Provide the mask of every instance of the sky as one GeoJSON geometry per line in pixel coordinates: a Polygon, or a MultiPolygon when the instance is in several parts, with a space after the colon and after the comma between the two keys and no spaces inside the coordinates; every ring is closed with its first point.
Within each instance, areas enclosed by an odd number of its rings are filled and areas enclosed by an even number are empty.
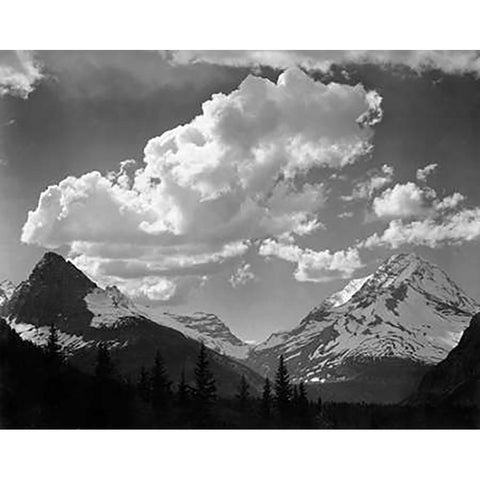
{"type": "Polygon", "coordinates": [[[115,284],[138,302],[175,312],[213,311],[242,339],[259,341],[276,331],[294,327],[314,307],[349,281],[372,273],[384,259],[395,253],[414,251],[442,267],[467,293],[480,300],[480,201],[478,164],[480,149],[480,55],[475,52],[210,51],[128,52],[75,51],[0,52],[0,279],[24,280],[44,252],[51,249],[65,255],[101,286],[115,284]]]}

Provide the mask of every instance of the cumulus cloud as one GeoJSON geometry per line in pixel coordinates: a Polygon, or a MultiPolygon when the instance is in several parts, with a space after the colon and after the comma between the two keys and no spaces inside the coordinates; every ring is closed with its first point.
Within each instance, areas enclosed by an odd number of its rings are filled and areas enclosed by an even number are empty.
{"type": "Polygon", "coordinates": [[[35,60],[33,56],[30,52],[14,51],[0,51],[0,95],[8,94],[13,96],[17,96],[25,99],[33,90],[36,84],[43,76],[39,64],[35,60]]]}
{"type": "Polygon", "coordinates": [[[265,66],[282,69],[294,66],[299,66],[305,69],[327,71],[334,65],[344,65],[350,63],[371,63],[386,66],[404,65],[418,72],[430,69],[438,69],[450,74],[457,74],[472,73],[478,76],[480,72],[480,53],[476,51],[423,51],[419,50],[409,51],[368,51],[353,50],[349,51],[183,51],[169,52],[167,56],[173,62],[182,64],[199,63],[206,63],[223,65],[252,67],[265,66]]]}
{"type": "Polygon", "coordinates": [[[233,273],[229,279],[229,281],[234,288],[245,285],[247,283],[256,279],[256,275],[252,272],[252,268],[249,263],[245,263],[239,266],[237,270],[233,273]]]}
{"type": "Polygon", "coordinates": [[[386,230],[380,236],[376,233],[369,237],[362,245],[369,248],[377,246],[387,246],[391,248],[397,248],[405,244],[422,245],[434,248],[442,245],[455,244],[460,244],[467,241],[477,240],[480,236],[480,208],[466,209],[459,212],[449,214],[445,217],[439,218],[428,218],[407,223],[400,219],[392,220],[386,230]]]}
{"type": "Polygon", "coordinates": [[[357,182],[355,185],[351,195],[342,197],[345,200],[350,201],[354,200],[367,199],[373,196],[377,192],[389,184],[393,181],[394,171],[393,167],[385,164],[379,169],[368,171],[367,179],[357,182]]]}
{"type": "MultiPolygon", "coordinates": [[[[422,245],[433,248],[444,245],[453,244],[460,244],[467,241],[476,240],[480,234],[480,208],[460,208],[465,199],[463,195],[457,192],[440,199],[433,189],[419,186],[410,182],[404,185],[398,184],[392,189],[388,189],[379,197],[374,200],[373,206],[376,213],[379,217],[391,217],[388,226],[381,234],[375,233],[365,240],[358,243],[357,248],[363,247],[370,248],[381,246],[397,248],[405,244],[422,245]]],[[[435,166],[429,170],[434,171],[435,166]]]]}
{"type": "MultiPolygon", "coordinates": [[[[217,94],[203,104],[202,113],[187,124],[176,127],[149,141],[145,148],[144,163],[137,168],[132,161],[122,162],[118,172],[103,175],[99,172],[91,172],[79,177],[69,177],[47,188],[40,196],[36,209],[30,212],[22,231],[22,242],[53,248],[69,244],[72,257],[82,257],[82,261],[95,260],[94,278],[103,275],[119,279],[134,278],[163,278],[173,282],[184,273],[199,278],[214,265],[227,264],[226,259],[243,255],[250,239],[309,234],[322,226],[318,216],[326,199],[325,184],[299,181],[299,177],[313,167],[327,166],[337,168],[350,164],[371,151],[372,125],[378,121],[381,98],[360,87],[316,82],[298,69],[289,69],[279,76],[277,83],[250,75],[231,94],[217,94]]],[[[131,292],[143,292],[146,296],[159,297],[173,291],[163,281],[162,294],[144,286],[140,289],[130,288],[131,292]]]]}
{"type": "Polygon", "coordinates": [[[378,218],[413,217],[423,216],[428,213],[430,209],[429,202],[436,197],[436,193],[431,189],[425,188],[421,188],[413,182],[409,182],[405,184],[397,184],[393,187],[386,190],[379,196],[373,200],[373,209],[378,218]]]}
{"type": "Polygon", "coordinates": [[[430,174],[434,172],[438,165],[437,163],[434,163],[427,165],[423,168],[417,170],[416,175],[417,180],[420,181],[425,182],[430,174]]]}
{"type": "Polygon", "coordinates": [[[363,267],[358,250],[354,248],[346,250],[342,250],[331,253],[330,250],[316,251],[309,249],[303,249],[296,245],[281,242],[271,239],[267,239],[261,243],[259,250],[259,255],[267,257],[276,257],[292,263],[296,263],[296,269],[293,275],[297,281],[304,282],[323,282],[331,280],[334,278],[350,278],[355,271],[363,267]]]}

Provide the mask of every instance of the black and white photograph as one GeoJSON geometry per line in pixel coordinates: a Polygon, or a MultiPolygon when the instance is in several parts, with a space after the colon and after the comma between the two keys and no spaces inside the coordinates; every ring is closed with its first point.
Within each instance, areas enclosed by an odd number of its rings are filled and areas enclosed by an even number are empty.
{"type": "MultiPolygon", "coordinates": [[[[162,49],[162,41],[150,48],[61,48],[0,50],[0,428],[5,431],[153,431],[188,437],[189,432],[228,432],[308,432],[313,442],[320,434],[327,442],[342,441],[332,431],[412,430],[472,430],[480,427],[480,51],[469,49],[356,49],[325,49],[319,42],[304,49],[225,49],[219,37],[215,49],[162,49]]],[[[244,445],[241,458],[249,458],[244,445]]]]}

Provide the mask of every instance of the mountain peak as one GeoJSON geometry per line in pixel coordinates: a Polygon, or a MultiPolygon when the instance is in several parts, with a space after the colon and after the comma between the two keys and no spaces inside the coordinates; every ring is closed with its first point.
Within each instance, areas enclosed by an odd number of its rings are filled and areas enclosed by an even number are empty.
{"type": "Polygon", "coordinates": [[[65,282],[69,279],[69,283],[73,282],[81,285],[88,289],[92,289],[98,286],[92,281],[80,270],[71,262],[55,252],[50,251],[45,253],[39,262],[35,266],[28,280],[30,284],[40,281],[52,281],[55,279],[61,279],[65,282]]]}
{"type": "Polygon", "coordinates": [[[82,325],[88,323],[91,315],[86,309],[83,298],[98,286],[69,261],[65,260],[62,256],[52,252],[47,252],[35,266],[27,280],[21,283],[15,290],[12,296],[4,306],[7,316],[26,322],[34,320],[37,325],[48,325],[60,318],[70,318],[72,322],[79,318],[82,325]]]}

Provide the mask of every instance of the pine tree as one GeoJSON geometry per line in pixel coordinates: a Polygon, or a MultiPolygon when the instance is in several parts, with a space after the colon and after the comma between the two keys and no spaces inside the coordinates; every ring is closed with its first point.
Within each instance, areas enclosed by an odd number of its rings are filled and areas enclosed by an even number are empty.
{"type": "Polygon", "coordinates": [[[151,374],[151,397],[152,405],[157,415],[164,413],[170,405],[171,393],[171,383],[168,377],[168,374],[161,354],[157,351],[151,374]]]}
{"type": "Polygon", "coordinates": [[[279,359],[279,365],[276,373],[275,382],[275,401],[278,414],[283,422],[289,419],[291,409],[292,393],[292,388],[290,383],[289,374],[282,354],[279,359]]]}
{"type": "Polygon", "coordinates": [[[112,428],[117,420],[118,416],[119,405],[115,382],[115,369],[106,344],[102,343],[98,346],[95,370],[93,386],[92,384],[89,426],[96,428],[112,428]]]}
{"type": "Polygon", "coordinates": [[[299,396],[298,387],[295,383],[292,387],[292,404],[296,409],[298,405],[299,396]]]}
{"type": "Polygon", "coordinates": [[[145,367],[142,367],[140,372],[140,376],[139,380],[137,384],[137,388],[140,396],[146,403],[150,400],[150,378],[148,373],[145,367]]]}
{"type": "Polygon", "coordinates": [[[248,405],[248,403],[250,399],[250,391],[249,393],[250,388],[248,384],[244,375],[242,375],[239,385],[238,390],[236,397],[239,405],[240,410],[245,411],[248,405]]]}
{"type": "Polygon", "coordinates": [[[211,407],[216,398],[216,386],[214,378],[210,370],[206,349],[202,342],[194,374],[195,378],[194,399],[194,414],[197,425],[205,425],[209,421],[211,413],[211,407]]]}
{"type": "Polygon", "coordinates": [[[267,421],[270,420],[272,411],[272,394],[270,381],[267,376],[264,385],[262,395],[260,412],[263,419],[267,421]]]}
{"type": "Polygon", "coordinates": [[[180,381],[177,388],[177,399],[178,405],[182,408],[183,408],[188,404],[189,396],[188,386],[187,386],[185,378],[185,370],[183,367],[181,374],[180,381]]]}
{"type": "Polygon", "coordinates": [[[298,389],[298,393],[297,406],[296,408],[297,412],[297,416],[301,426],[307,426],[310,422],[310,407],[306,392],[305,385],[303,382],[300,382],[298,389]]]}
{"type": "Polygon", "coordinates": [[[45,350],[47,360],[51,365],[58,366],[62,361],[61,347],[58,341],[58,336],[56,328],[54,324],[51,324],[49,331],[49,334],[45,350]]]}
{"type": "Polygon", "coordinates": [[[53,427],[59,414],[58,410],[62,403],[63,390],[62,371],[63,358],[61,352],[61,347],[58,341],[58,333],[53,323],[50,327],[47,343],[44,349],[45,353],[45,391],[46,421],[53,427]]]}

